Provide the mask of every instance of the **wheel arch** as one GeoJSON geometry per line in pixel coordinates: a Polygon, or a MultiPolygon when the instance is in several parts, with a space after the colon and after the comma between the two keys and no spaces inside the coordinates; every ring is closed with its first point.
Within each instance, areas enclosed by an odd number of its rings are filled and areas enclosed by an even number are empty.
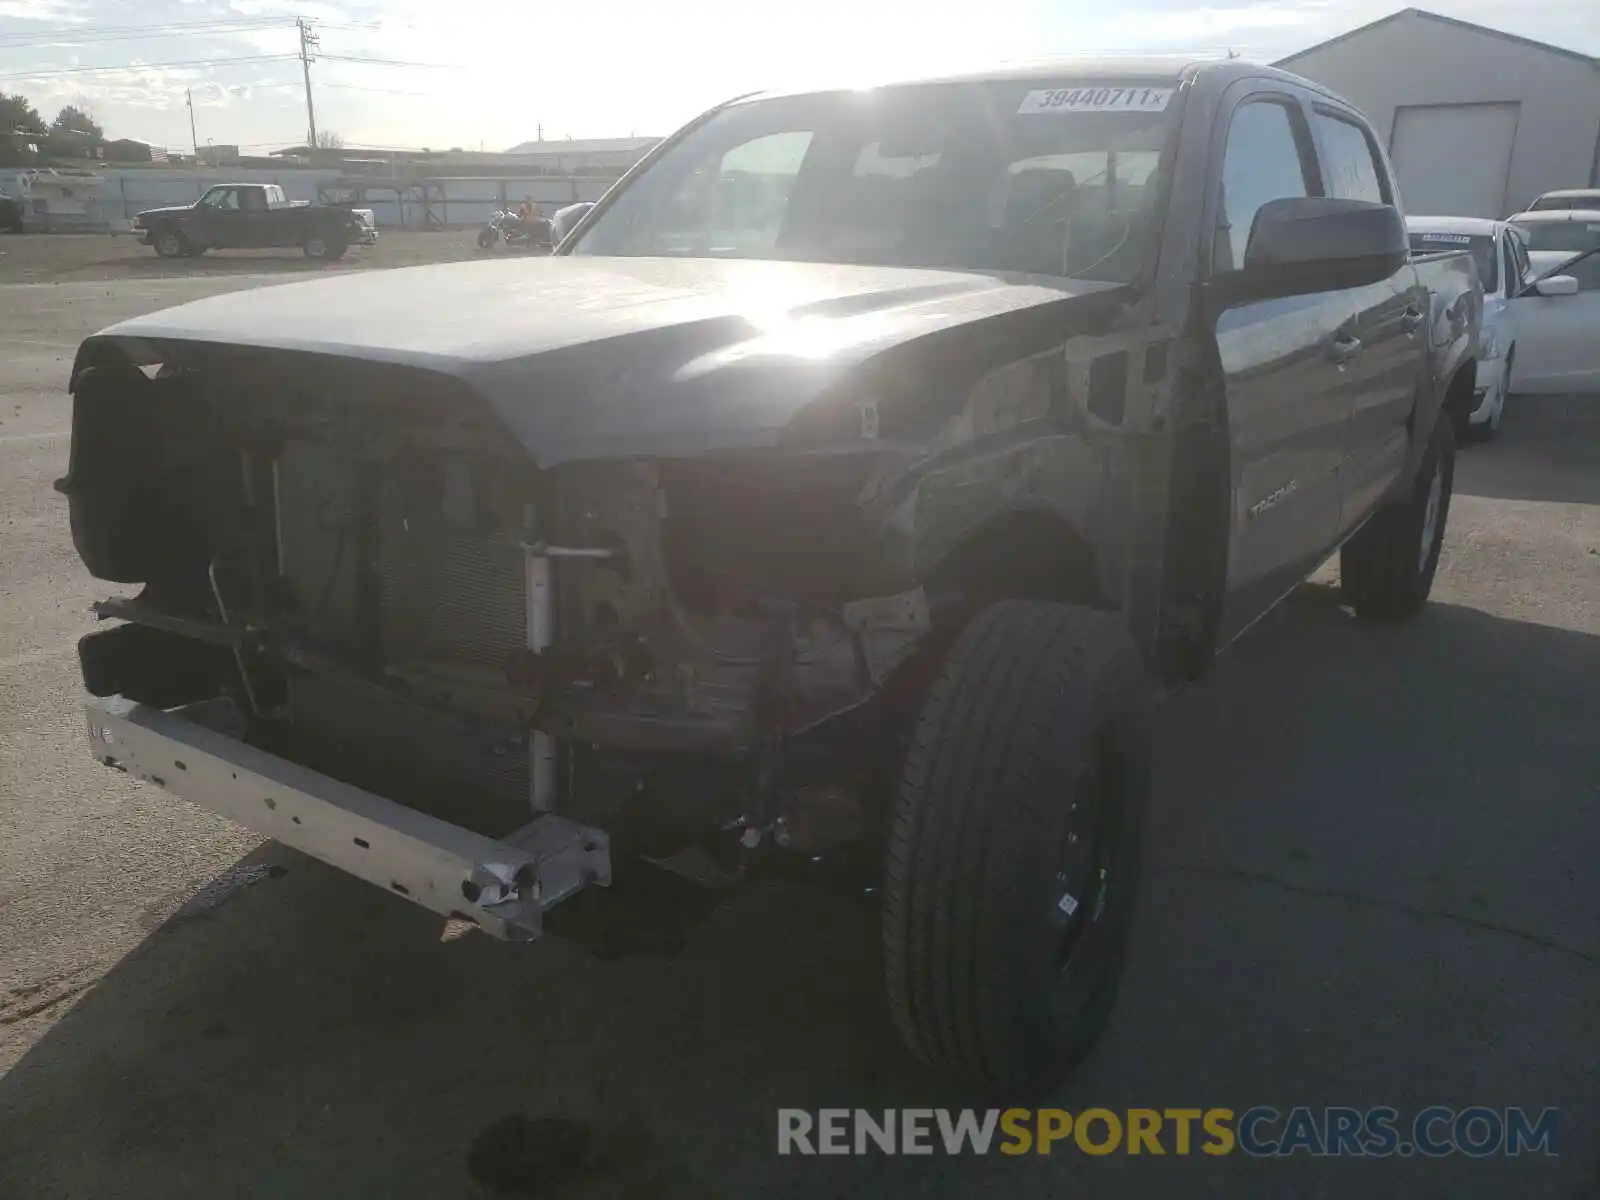
{"type": "Polygon", "coordinates": [[[1477,361],[1475,356],[1469,356],[1458,363],[1442,385],[1424,390],[1419,394],[1412,420],[1410,446],[1404,469],[1396,482],[1397,491],[1410,486],[1426,452],[1435,425],[1441,413],[1449,415],[1456,430],[1464,428],[1472,408],[1477,376],[1477,361]]]}
{"type": "Polygon", "coordinates": [[[1099,581],[1097,556],[1092,541],[1057,509],[1028,505],[994,513],[954,543],[920,572],[926,590],[943,611],[960,613],[962,620],[982,607],[1001,600],[1048,600],[1100,609],[1111,608],[1099,581]]]}

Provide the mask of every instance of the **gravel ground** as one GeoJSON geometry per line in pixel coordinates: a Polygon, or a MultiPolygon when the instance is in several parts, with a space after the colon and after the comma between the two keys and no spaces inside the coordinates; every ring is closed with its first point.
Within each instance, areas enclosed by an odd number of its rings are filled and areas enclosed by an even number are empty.
{"type": "MultiPolygon", "coordinates": [[[[89,761],[82,735],[73,647],[100,586],[78,566],[53,480],[64,468],[69,407],[61,386],[78,338],[122,316],[308,269],[300,260],[221,255],[175,269],[124,241],[0,238],[0,416],[0,1072],[0,1197],[484,1196],[467,1171],[473,1140],[515,1114],[567,1118],[591,1140],[576,1173],[558,1178],[551,1157],[520,1171],[527,1193],[567,1197],[972,1196],[1560,1198],[1595,1196],[1600,1015],[1600,751],[1600,396],[1512,401],[1501,442],[1464,450],[1434,604],[1404,629],[1358,627],[1322,580],[1305,587],[1164,713],[1144,910],[1118,1011],[1098,1054],[1055,1101],[1066,1107],[1502,1104],[1562,1109],[1560,1157],[1378,1161],[1169,1157],[799,1160],[774,1154],[777,1107],[940,1106],[961,1101],[903,1059],[881,1005],[871,915],[842,902],[779,886],[755,889],[713,915],[676,954],[600,961],[558,941],[509,948],[475,935],[449,939],[430,915],[89,761]]],[[[371,262],[456,244],[388,236],[371,262]]]]}

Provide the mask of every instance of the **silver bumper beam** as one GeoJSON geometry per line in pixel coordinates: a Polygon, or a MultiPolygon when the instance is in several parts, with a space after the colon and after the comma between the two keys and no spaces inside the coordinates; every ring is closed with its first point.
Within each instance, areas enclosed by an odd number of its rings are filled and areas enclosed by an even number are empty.
{"type": "Polygon", "coordinates": [[[542,913],[587,886],[611,883],[609,844],[605,832],[547,813],[502,840],[489,838],[403,806],[261,750],[174,713],[112,697],[85,701],[90,747],[97,760],[120,769],[442,915],[468,918],[495,938],[524,941],[540,935],[542,913]]]}

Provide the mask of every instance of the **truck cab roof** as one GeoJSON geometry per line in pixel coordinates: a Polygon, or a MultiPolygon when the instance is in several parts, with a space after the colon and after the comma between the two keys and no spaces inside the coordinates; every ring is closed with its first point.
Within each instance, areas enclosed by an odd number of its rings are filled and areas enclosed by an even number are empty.
{"type": "Polygon", "coordinates": [[[1064,56],[1025,61],[976,71],[855,81],[835,87],[800,88],[749,93],[730,103],[792,95],[797,96],[850,88],[892,88],[931,85],[1012,83],[1034,80],[1067,79],[1110,86],[1169,82],[1175,86],[1203,76],[1219,88],[1240,78],[1273,78],[1327,94],[1333,100],[1339,97],[1316,83],[1275,67],[1239,59],[1201,59],[1193,56],[1064,56]]]}

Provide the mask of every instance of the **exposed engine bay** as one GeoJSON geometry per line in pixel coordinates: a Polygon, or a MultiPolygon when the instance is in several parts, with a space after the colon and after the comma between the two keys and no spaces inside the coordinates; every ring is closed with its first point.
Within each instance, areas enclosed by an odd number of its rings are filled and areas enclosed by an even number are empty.
{"type": "Polygon", "coordinates": [[[933,630],[928,597],[915,580],[889,578],[855,503],[875,464],[869,456],[786,456],[574,462],[543,471],[466,396],[449,405],[419,394],[449,381],[363,365],[358,379],[323,361],[301,372],[235,351],[224,361],[198,354],[143,371],[109,357],[79,374],[69,495],[78,550],[99,577],[145,585],[137,597],[103,601],[98,614],[127,623],[86,637],[82,656],[89,691],[167,707],[230,697],[251,742],[487,834],[524,824],[531,809],[629,829],[642,852],[670,853],[712,828],[740,837],[797,837],[807,821],[784,806],[799,789],[838,799],[840,780],[808,770],[805,749],[870,723],[869,703],[933,630]],[[382,408],[360,399],[386,388],[382,408]]]}

